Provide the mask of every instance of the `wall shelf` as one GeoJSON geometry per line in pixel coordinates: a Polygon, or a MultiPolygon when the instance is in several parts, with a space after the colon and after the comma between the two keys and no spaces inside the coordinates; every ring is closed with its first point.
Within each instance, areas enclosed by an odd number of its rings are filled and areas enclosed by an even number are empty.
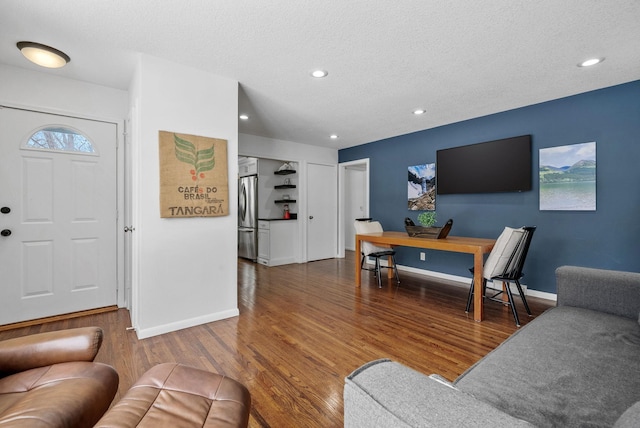
{"type": "Polygon", "coordinates": [[[286,175],[295,174],[296,172],[296,170],[288,169],[284,169],[286,170],[280,170],[274,171],[274,174],[277,175],[286,175]]]}
{"type": "Polygon", "coordinates": [[[296,187],[296,185],[288,184],[285,184],[281,185],[277,185],[273,187],[276,189],[295,189],[296,187]]]}
{"type": "Polygon", "coordinates": [[[294,199],[284,199],[282,200],[276,200],[273,202],[278,203],[296,203],[296,200],[294,199]]]}

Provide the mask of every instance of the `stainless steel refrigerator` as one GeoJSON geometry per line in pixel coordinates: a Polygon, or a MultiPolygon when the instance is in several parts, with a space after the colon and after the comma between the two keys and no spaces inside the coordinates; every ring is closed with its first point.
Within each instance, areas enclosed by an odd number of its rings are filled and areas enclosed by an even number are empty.
{"type": "Polygon", "coordinates": [[[239,178],[238,195],[238,256],[256,261],[257,257],[257,229],[258,225],[257,216],[257,175],[253,175],[239,178]]]}

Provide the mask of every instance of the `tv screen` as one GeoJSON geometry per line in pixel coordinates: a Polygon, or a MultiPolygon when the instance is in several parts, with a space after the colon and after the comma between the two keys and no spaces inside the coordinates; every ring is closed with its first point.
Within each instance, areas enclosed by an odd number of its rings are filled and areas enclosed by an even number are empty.
{"type": "Polygon", "coordinates": [[[454,194],[516,192],[531,190],[532,186],[532,168],[531,135],[525,135],[515,137],[475,144],[436,151],[436,186],[437,194],[454,194]]]}

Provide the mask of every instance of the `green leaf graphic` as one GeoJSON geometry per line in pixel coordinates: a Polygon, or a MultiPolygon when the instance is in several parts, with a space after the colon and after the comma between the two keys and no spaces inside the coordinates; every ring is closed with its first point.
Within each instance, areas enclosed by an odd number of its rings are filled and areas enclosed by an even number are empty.
{"type": "Polygon", "coordinates": [[[196,166],[197,171],[200,172],[208,171],[213,169],[215,165],[215,161],[213,159],[208,161],[199,162],[196,166]]]}
{"type": "Polygon", "coordinates": [[[213,156],[214,151],[213,146],[212,147],[208,149],[200,150],[197,152],[197,156],[198,158],[203,157],[208,157],[213,156]]]}
{"type": "Polygon", "coordinates": [[[194,156],[183,152],[181,152],[176,149],[176,158],[181,161],[187,163],[194,166],[195,160],[194,156]]]}
{"type": "Polygon", "coordinates": [[[195,146],[191,143],[178,137],[178,136],[174,134],[174,138],[176,158],[181,161],[189,164],[194,166],[196,161],[196,150],[195,146]]]}
{"type": "Polygon", "coordinates": [[[196,175],[202,172],[211,170],[215,167],[214,148],[214,144],[209,148],[201,150],[196,150],[196,147],[192,143],[181,138],[174,134],[175,152],[176,157],[179,161],[184,162],[192,166],[196,173],[196,175]]]}

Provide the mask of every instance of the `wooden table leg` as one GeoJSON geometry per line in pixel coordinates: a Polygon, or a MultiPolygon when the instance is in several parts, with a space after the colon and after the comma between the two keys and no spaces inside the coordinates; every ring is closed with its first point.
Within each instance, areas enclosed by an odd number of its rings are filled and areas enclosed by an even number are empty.
{"type": "Polygon", "coordinates": [[[356,233],[355,240],[355,283],[356,287],[361,287],[361,264],[360,266],[361,260],[361,242],[356,233]]]}
{"type": "Polygon", "coordinates": [[[505,302],[505,306],[507,304],[509,304],[509,300],[507,292],[507,287],[511,286],[510,285],[510,283],[502,281],[502,291],[503,289],[502,297],[502,301],[505,302]]]}
{"type": "Polygon", "coordinates": [[[389,279],[394,278],[394,272],[392,268],[391,270],[391,266],[393,266],[392,260],[392,256],[388,256],[387,261],[387,267],[388,265],[387,272],[387,276],[389,279]]]}
{"type": "Polygon", "coordinates": [[[482,321],[483,317],[483,263],[484,259],[483,255],[481,251],[476,251],[474,254],[474,320],[478,322],[482,321]]]}

